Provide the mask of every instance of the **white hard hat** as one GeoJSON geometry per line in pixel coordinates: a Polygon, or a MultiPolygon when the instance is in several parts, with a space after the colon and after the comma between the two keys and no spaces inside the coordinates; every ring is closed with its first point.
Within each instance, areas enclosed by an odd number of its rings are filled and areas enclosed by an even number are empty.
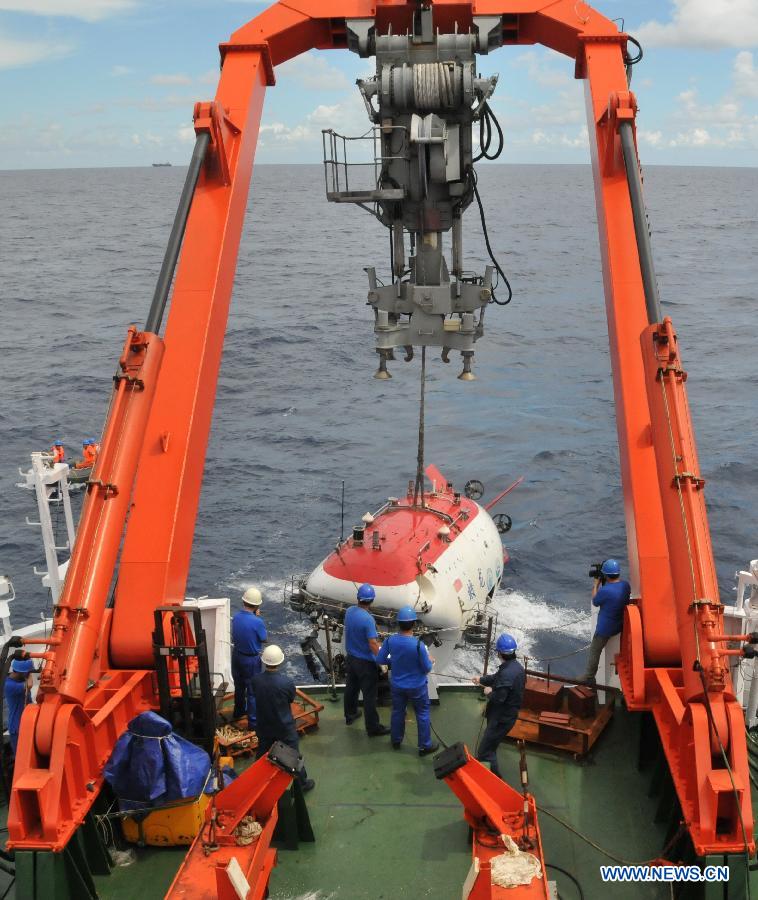
{"type": "Polygon", "coordinates": [[[242,600],[245,605],[255,607],[261,606],[263,601],[261,592],[258,588],[253,586],[247,589],[242,596],[242,600]]]}
{"type": "Polygon", "coordinates": [[[283,652],[279,646],[272,644],[266,646],[261,655],[261,660],[264,665],[272,667],[278,666],[283,662],[285,657],[283,652]]]}

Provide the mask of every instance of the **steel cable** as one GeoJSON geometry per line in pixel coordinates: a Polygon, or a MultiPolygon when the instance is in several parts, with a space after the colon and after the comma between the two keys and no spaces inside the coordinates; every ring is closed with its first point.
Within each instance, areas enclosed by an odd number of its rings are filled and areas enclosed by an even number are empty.
{"type": "Polygon", "coordinates": [[[424,474],[425,406],[426,351],[426,347],[423,346],[421,356],[420,399],[417,458],[417,466],[414,493],[413,505],[416,506],[420,495],[421,501],[421,506],[424,507],[424,494],[423,490],[424,474]]]}

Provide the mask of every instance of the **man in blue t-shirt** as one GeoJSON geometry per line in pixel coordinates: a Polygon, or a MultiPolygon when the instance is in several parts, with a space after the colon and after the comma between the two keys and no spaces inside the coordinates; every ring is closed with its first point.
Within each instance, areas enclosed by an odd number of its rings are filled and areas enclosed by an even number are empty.
{"type": "Polygon", "coordinates": [[[26,705],[31,702],[31,697],[33,662],[31,658],[14,660],[5,681],[4,696],[8,711],[7,726],[12,754],[15,758],[19,734],[21,716],[26,705]]]}
{"type": "Polygon", "coordinates": [[[259,613],[263,601],[261,591],[255,587],[249,587],[242,596],[243,609],[236,613],[232,620],[231,633],[233,645],[231,665],[234,684],[234,720],[238,719],[247,714],[249,730],[256,729],[256,710],[255,697],[252,686],[252,679],[263,670],[260,657],[263,643],[267,640],[267,631],[259,613]]]}
{"type": "Polygon", "coordinates": [[[590,646],[586,672],[582,678],[586,681],[594,685],[601,654],[610,638],[622,631],[624,608],[630,602],[631,592],[630,583],[620,579],[620,565],[616,559],[607,559],[602,563],[601,572],[604,578],[596,578],[594,582],[592,603],[599,608],[595,631],[590,646]]]}
{"type": "Polygon", "coordinates": [[[392,702],[391,725],[391,742],[393,749],[399,750],[404,737],[406,712],[408,702],[412,703],[416,715],[418,739],[418,752],[421,757],[439,750],[439,744],[432,741],[427,676],[432,669],[434,660],[430,657],[426,645],[418,638],[413,636],[413,628],[418,616],[412,606],[404,606],[397,613],[398,633],[390,636],[385,640],[376,658],[378,664],[389,664],[391,668],[391,690],[392,702]]]}
{"type": "Polygon", "coordinates": [[[363,584],[358,588],[357,597],[358,604],[347,609],[344,619],[344,643],[346,654],[346,683],[344,695],[344,712],[346,724],[350,725],[360,717],[358,706],[359,692],[363,695],[364,716],[366,731],[369,736],[378,736],[388,734],[390,730],[380,722],[377,707],[378,678],[379,672],[375,658],[379,648],[378,636],[374,620],[369,610],[375,598],[375,590],[371,584],[363,584]]]}

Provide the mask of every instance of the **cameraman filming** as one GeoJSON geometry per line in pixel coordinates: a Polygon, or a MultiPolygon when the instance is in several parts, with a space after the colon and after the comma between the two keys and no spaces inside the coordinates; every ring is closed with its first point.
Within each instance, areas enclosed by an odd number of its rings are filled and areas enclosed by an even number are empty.
{"type": "Polygon", "coordinates": [[[583,677],[584,681],[594,685],[601,654],[610,638],[621,632],[622,628],[624,608],[630,600],[631,592],[630,583],[620,579],[620,565],[616,559],[606,559],[600,567],[593,566],[589,574],[594,577],[592,600],[593,605],[599,607],[596,628],[590,646],[586,672],[583,677]]]}

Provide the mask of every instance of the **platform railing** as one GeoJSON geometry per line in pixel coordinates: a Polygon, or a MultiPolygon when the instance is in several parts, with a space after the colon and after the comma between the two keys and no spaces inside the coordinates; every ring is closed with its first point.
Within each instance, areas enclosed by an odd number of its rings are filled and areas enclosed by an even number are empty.
{"type": "Polygon", "coordinates": [[[341,135],[332,129],[322,129],[322,144],[326,198],[332,202],[350,202],[361,204],[404,199],[405,189],[396,187],[384,187],[383,175],[391,161],[405,157],[382,155],[380,126],[374,126],[362,135],[356,136],[341,135]],[[354,159],[361,151],[365,147],[367,159],[354,159]],[[370,183],[358,176],[368,170],[370,183]]]}

